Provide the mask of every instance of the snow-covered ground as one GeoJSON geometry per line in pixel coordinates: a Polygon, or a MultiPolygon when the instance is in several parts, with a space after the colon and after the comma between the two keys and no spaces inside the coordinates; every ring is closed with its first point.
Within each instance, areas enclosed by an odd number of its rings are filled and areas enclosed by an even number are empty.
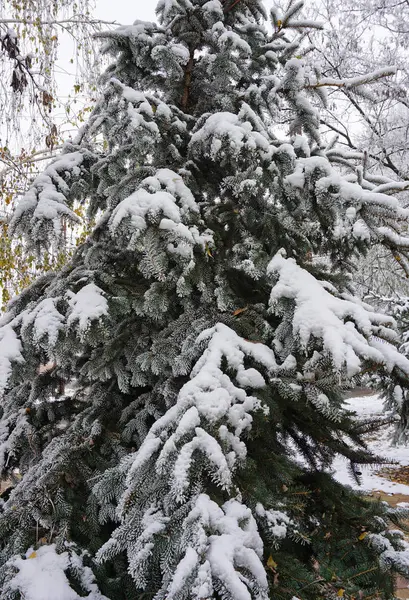
{"type": "MultiPolygon", "coordinates": [[[[378,476],[376,473],[379,468],[362,466],[362,481],[361,486],[358,486],[349,473],[347,461],[339,456],[334,463],[334,474],[337,480],[343,483],[364,491],[381,491],[385,493],[398,494],[405,494],[409,495],[409,485],[392,482],[383,477],[378,476]]],[[[378,432],[372,434],[368,439],[368,447],[376,455],[381,456],[398,463],[397,467],[409,465],[409,446],[401,446],[395,447],[391,446],[392,432],[392,426],[381,428],[378,432]]],[[[347,407],[355,412],[358,418],[365,419],[369,417],[375,417],[384,414],[383,405],[383,401],[377,395],[351,398],[346,401],[347,407]]]]}

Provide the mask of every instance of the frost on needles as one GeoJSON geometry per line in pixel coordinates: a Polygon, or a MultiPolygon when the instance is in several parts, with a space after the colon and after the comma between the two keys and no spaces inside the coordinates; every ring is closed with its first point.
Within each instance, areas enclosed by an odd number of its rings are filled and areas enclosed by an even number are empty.
{"type": "MultiPolygon", "coordinates": [[[[405,257],[409,242],[405,232],[409,215],[392,196],[393,181],[376,185],[334,141],[325,146],[319,133],[319,102],[325,101],[324,87],[335,83],[318,77],[304,52],[304,33],[321,25],[301,19],[302,2],[290,2],[287,12],[266,14],[262,0],[161,0],[157,6],[158,24],[139,21],[101,35],[103,51],[114,60],[105,73],[105,88],[87,124],[31,187],[14,214],[10,228],[38,253],[60,242],[65,219],[77,220],[76,203],[86,204],[88,217],[97,223],[65,268],[40,278],[10,305],[0,324],[0,464],[10,487],[2,497],[0,517],[0,599],[45,600],[52,580],[54,600],[242,600],[393,597],[393,572],[409,575],[407,544],[390,524],[408,515],[366,500],[333,480],[330,465],[339,453],[350,461],[352,477],[359,478],[361,466],[382,460],[367,451],[361,435],[378,424],[355,424],[342,402],[343,391],[368,369],[379,373],[388,392],[405,404],[409,361],[398,349],[394,318],[380,314],[354,296],[353,260],[378,244],[405,257]]],[[[348,87],[363,86],[392,70],[337,82],[348,87]]]]}

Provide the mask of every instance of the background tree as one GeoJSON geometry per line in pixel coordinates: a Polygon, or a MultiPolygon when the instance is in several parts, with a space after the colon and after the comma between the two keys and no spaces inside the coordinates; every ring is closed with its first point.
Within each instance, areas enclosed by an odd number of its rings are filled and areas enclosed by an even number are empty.
{"type": "MultiPolygon", "coordinates": [[[[409,4],[405,1],[364,2],[329,0],[316,0],[308,6],[312,16],[325,22],[325,28],[314,41],[315,59],[323,77],[331,78],[358,77],[385,66],[396,66],[396,74],[392,77],[378,79],[370,87],[332,86],[328,90],[326,110],[321,111],[321,121],[328,135],[338,135],[338,147],[344,147],[344,153],[339,155],[338,160],[347,170],[346,156],[362,169],[365,174],[375,182],[382,183],[384,176],[395,181],[397,186],[390,192],[396,194],[403,206],[407,206],[409,198],[407,191],[409,175],[407,170],[409,141],[408,134],[408,40],[409,4]]],[[[359,279],[363,296],[374,291],[376,295],[387,296],[408,294],[408,266],[398,253],[386,253],[381,249],[372,249],[360,264],[359,279]]]]}
{"type": "Polygon", "coordinates": [[[8,219],[16,202],[36,176],[44,167],[44,162],[49,161],[61,150],[63,142],[80,126],[93,105],[101,64],[92,35],[110,24],[93,18],[94,3],[90,0],[22,0],[18,2],[2,0],[0,6],[0,213],[1,220],[0,259],[0,286],[5,304],[12,294],[24,288],[33,278],[35,274],[59,265],[65,255],[69,255],[75,245],[73,231],[67,231],[65,247],[56,252],[50,251],[40,264],[26,251],[23,243],[17,240],[11,241],[8,235],[8,219]],[[62,42],[65,53],[69,55],[65,62],[59,55],[62,42]]]}
{"type": "MultiPolygon", "coordinates": [[[[317,0],[310,8],[313,15],[324,20],[327,26],[315,40],[316,61],[323,74],[329,77],[339,78],[347,74],[359,77],[369,70],[385,65],[396,65],[396,73],[393,77],[381,78],[370,88],[333,87],[328,94],[326,109],[321,112],[322,123],[329,135],[337,134],[339,146],[344,148],[337,158],[345,173],[354,177],[347,163],[350,159],[373,184],[383,186],[383,192],[396,194],[402,207],[408,206],[408,162],[409,78],[408,74],[409,4],[406,0],[389,0],[361,2],[357,1],[317,0]]],[[[388,311],[396,318],[403,351],[407,354],[409,281],[407,259],[391,244],[388,249],[380,247],[371,248],[364,258],[359,260],[356,279],[362,297],[384,311],[388,311]]],[[[382,378],[380,387],[386,389],[387,407],[395,409],[401,418],[394,438],[396,443],[407,443],[409,424],[409,404],[406,392],[399,386],[382,378]]],[[[372,374],[370,379],[379,385],[379,379],[372,374]]]]}

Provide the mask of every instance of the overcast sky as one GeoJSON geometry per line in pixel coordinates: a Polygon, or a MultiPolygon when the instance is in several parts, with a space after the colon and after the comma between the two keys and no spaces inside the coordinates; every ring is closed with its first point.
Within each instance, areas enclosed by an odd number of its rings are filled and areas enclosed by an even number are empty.
{"type": "MultiPolygon", "coordinates": [[[[122,24],[130,24],[137,19],[155,21],[155,8],[158,0],[96,0],[96,6],[95,17],[105,20],[114,20],[122,24]]],[[[273,0],[264,0],[265,6],[271,6],[273,0]]]]}
{"type": "Polygon", "coordinates": [[[96,0],[96,9],[94,12],[96,18],[111,21],[115,21],[127,25],[133,23],[136,19],[153,21],[155,18],[155,8],[157,3],[156,0],[96,0]]]}

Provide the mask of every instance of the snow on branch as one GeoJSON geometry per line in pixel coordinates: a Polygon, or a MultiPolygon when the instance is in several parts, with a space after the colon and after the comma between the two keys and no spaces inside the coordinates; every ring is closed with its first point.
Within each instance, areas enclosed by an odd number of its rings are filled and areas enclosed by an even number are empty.
{"type": "Polygon", "coordinates": [[[390,317],[370,311],[368,306],[335,296],[331,287],[327,283],[319,281],[307,271],[298,266],[293,258],[287,259],[280,251],[269,264],[268,272],[277,280],[271,291],[270,304],[271,311],[280,314],[280,304],[284,300],[290,300],[294,306],[294,313],[292,317],[292,328],[294,336],[298,337],[302,348],[306,349],[312,338],[322,341],[323,352],[331,358],[335,368],[340,371],[345,370],[349,378],[361,371],[361,360],[369,360],[383,365],[390,370],[396,366],[409,374],[409,361],[391,344],[375,336],[381,332],[390,339],[394,340],[394,331],[390,329],[394,324],[394,320],[390,317]]]}
{"type": "Polygon", "coordinates": [[[90,325],[91,321],[99,320],[104,316],[108,316],[108,303],[102,290],[93,283],[86,285],[76,293],[69,290],[67,293],[70,310],[68,313],[67,325],[70,326],[78,321],[78,333],[84,336],[90,325]]]}
{"type": "Polygon", "coordinates": [[[232,481],[232,476],[236,463],[246,456],[246,448],[240,436],[251,427],[252,413],[263,409],[259,399],[246,393],[245,388],[257,389],[265,386],[265,380],[258,370],[244,367],[245,357],[250,357],[270,372],[279,371],[273,351],[262,344],[254,344],[239,337],[233,330],[222,324],[218,324],[213,328],[203,332],[196,342],[200,344],[207,343],[207,348],[194,367],[191,380],[182,387],[175,405],[160,419],[154,424],[140,449],[134,457],[128,476],[128,485],[132,487],[138,473],[157,454],[155,470],[162,476],[169,472],[169,462],[173,455],[174,463],[171,485],[172,493],[178,501],[182,502],[189,487],[189,472],[193,459],[193,453],[198,450],[208,458],[215,479],[222,488],[230,488],[232,481]],[[222,370],[223,358],[235,374],[236,384],[222,370]],[[207,432],[210,427],[212,431],[219,423],[218,440],[207,432]]]}
{"type": "Polygon", "coordinates": [[[234,157],[238,155],[244,150],[249,150],[259,154],[261,158],[266,158],[271,157],[272,149],[269,142],[263,134],[255,131],[251,122],[247,120],[248,116],[246,112],[241,111],[238,115],[228,112],[221,112],[210,115],[197,131],[193,133],[190,143],[190,151],[193,156],[202,159],[203,156],[211,158],[213,160],[220,160],[227,156],[234,157]]]}
{"type": "Polygon", "coordinates": [[[64,328],[65,319],[63,315],[57,310],[56,305],[60,298],[56,298],[46,298],[42,300],[31,310],[24,311],[21,315],[21,337],[29,342],[32,340],[36,345],[43,346],[50,351],[56,344],[60,330],[64,328]]]}
{"type": "Polygon", "coordinates": [[[157,3],[156,11],[161,20],[165,22],[171,19],[183,10],[184,11],[193,10],[193,3],[189,0],[159,0],[158,5],[157,3]]]}
{"type": "MultiPolygon", "coordinates": [[[[185,594],[181,589],[203,589],[206,597],[212,592],[215,582],[226,590],[226,598],[236,600],[267,599],[266,574],[261,561],[262,545],[253,516],[248,508],[235,500],[220,507],[205,495],[197,493],[209,478],[222,489],[232,489],[234,472],[246,457],[245,438],[252,426],[254,413],[268,410],[250,391],[266,387],[266,377],[293,369],[295,360],[290,355],[282,365],[277,364],[273,350],[262,343],[252,343],[242,338],[226,325],[220,323],[201,333],[196,342],[198,348],[205,347],[191,374],[191,378],[181,389],[175,404],[154,423],[137,452],[125,458],[119,468],[125,479],[126,488],[119,503],[118,514],[122,522],[97,557],[99,561],[104,561],[125,550],[129,552],[131,573],[138,586],[145,586],[150,571],[149,562],[157,535],[166,536],[167,529],[171,526],[175,505],[184,504],[191,508],[181,527],[180,558],[175,570],[164,579],[164,597],[176,599],[185,594]],[[159,485],[161,489],[160,498],[148,507],[143,496],[159,485]],[[141,505],[130,503],[129,499],[142,490],[141,505]],[[248,574],[244,578],[237,570],[241,565],[248,574]],[[248,367],[249,360],[260,368],[248,367]]],[[[289,520],[284,516],[264,511],[261,516],[269,521],[278,538],[284,536],[289,520]]],[[[98,498],[103,494],[104,486],[102,480],[93,489],[98,498]]]]}
{"type": "Polygon", "coordinates": [[[259,518],[265,522],[267,529],[274,540],[279,540],[285,538],[287,535],[289,528],[293,523],[290,517],[283,511],[271,509],[266,509],[261,503],[257,503],[255,511],[259,518]]]}
{"type": "Polygon", "coordinates": [[[266,572],[262,562],[263,552],[263,543],[258,531],[256,522],[249,508],[237,500],[230,500],[220,507],[205,494],[200,494],[185,521],[186,530],[194,529],[193,544],[186,549],[185,555],[176,570],[166,596],[168,600],[178,600],[188,577],[193,575],[195,579],[194,588],[201,592],[196,598],[213,598],[214,581],[221,583],[226,592],[226,597],[236,600],[250,600],[254,598],[261,600],[267,600],[269,596],[266,572]],[[241,569],[245,569],[246,577],[242,574],[241,569]],[[258,595],[253,595],[251,591],[258,591],[258,595]]]}
{"type": "Polygon", "coordinates": [[[386,183],[373,187],[372,192],[387,194],[399,193],[399,192],[409,190],[409,181],[404,181],[400,182],[396,181],[391,181],[386,183]]]}
{"type": "Polygon", "coordinates": [[[391,531],[385,531],[381,533],[370,533],[368,536],[368,541],[371,547],[373,547],[378,554],[381,567],[385,570],[393,569],[405,577],[408,577],[409,573],[409,544],[404,538],[403,532],[399,530],[393,530],[391,531]],[[396,550],[391,541],[392,535],[398,537],[399,550],[396,550]]]}
{"type": "Polygon", "coordinates": [[[349,181],[333,168],[328,160],[323,157],[316,156],[297,159],[294,171],[285,178],[285,183],[293,188],[295,192],[303,189],[311,179],[315,179],[314,184],[317,199],[319,204],[333,204],[336,198],[339,203],[340,213],[338,213],[339,223],[334,226],[334,234],[338,237],[345,236],[350,229],[355,239],[368,240],[372,239],[377,242],[396,249],[409,247],[409,240],[406,230],[406,224],[409,219],[409,210],[401,206],[398,199],[386,193],[395,183],[383,183],[376,188],[366,189],[354,181],[349,181]],[[402,231],[393,231],[391,227],[400,227],[402,231]],[[342,217],[345,223],[340,223],[342,217]]]}
{"type": "Polygon", "coordinates": [[[407,236],[401,235],[397,233],[390,228],[385,226],[381,226],[376,229],[379,236],[383,241],[389,244],[394,248],[407,249],[409,248],[409,239],[407,236]]]}
{"type": "Polygon", "coordinates": [[[76,332],[79,337],[83,337],[89,329],[92,321],[96,321],[108,315],[108,303],[103,291],[96,284],[91,283],[86,285],[77,292],[68,290],[64,299],[60,297],[44,298],[38,303],[33,303],[26,309],[15,316],[10,312],[5,315],[0,326],[0,396],[4,393],[13,370],[13,364],[24,363],[22,342],[29,345],[33,344],[44,349],[51,358],[61,330],[76,325],[76,332]],[[63,310],[63,315],[57,308],[57,304],[61,301],[68,309],[63,310]]]}
{"type": "Polygon", "coordinates": [[[8,381],[12,372],[12,368],[13,363],[21,363],[25,361],[21,352],[22,346],[18,337],[11,324],[9,323],[0,327],[0,396],[4,393],[8,381]]]}
{"type": "Polygon", "coordinates": [[[10,223],[10,232],[24,235],[34,244],[43,242],[48,243],[49,229],[53,230],[50,237],[57,243],[61,238],[63,218],[75,223],[81,223],[81,219],[70,207],[73,201],[73,183],[81,181],[87,173],[89,161],[93,159],[92,153],[83,148],[72,152],[67,151],[54,160],[34,181],[32,185],[19,202],[14,213],[10,223]]]}
{"type": "Polygon", "coordinates": [[[13,568],[18,571],[6,585],[7,590],[2,590],[3,593],[17,594],[26,600],[42,600],[52,597],[61,600],[109,600],[100,593],[91,569],[83,564],[83,557],[78,554],[68,545],[67,551],[60,554],[56,552],[56,545],[43,545],[36,551],[31,547],[24,557],[18,556],[14,557],[8,561],[7,566],[13,568]],[[66,572],[74,569],[83,593],[79,595],[70,585],[66,572]]]}
{"type": "Polygon", "coordinates": [[[193,254],[193,247],[198,246],[203,249],[212,244],[212,238],[210,230],[200,233],[197,226],[191,224],[191,219],[199,214],[199,208],[192,193],[179,174],[169,169],[159,169],[154,176],[145,178],[141,183],[139,189],[119,203],[112,213],[109,223],[110,232],[114,236],[125,235],[128,240],[128,248],[134,248],[137,241],[143,232],[145,232],[149,224],[159,220],[159,229],[167,233],[169,239],[168,252],[191,258],[193,254]]]}
{"type": "Polygon", "coordinates": [[[308,89],[314,89],[322,87],[335,87],[349,89],[363,85],[369,84],[385,77],[395,75],[397,71],[396,67],[385,67],[369,73],[351,78],[338,79],[324,78],[305,86],[308,89]]]}
{"type": "Polygon", "coordinates": [[[207,457],[215,481],[223,488],[230,488],[232,481],[232,475],[237,463],[245,458],[246,449],[241,437],[251,426],[253,412],[265,410],[257,397],[248,395],[246,388],[257,389],[265,386],[265,379],[256,368],[244,368],[246,357],[263,366],[268,373],[274,373],[291,368],[295,362],[291,356],[280,367],[276,362],[274,352],[264,344],[247,342],[226,325],[220,324],[203,332],[197,340],[198,344],[206,343],[207,347],[192,371],[191,380],[182,387],[175,405],[166,412],[152,427],[138,452],[125,460],[124,468],[129,471],[127,478],[128,491],[123,498],[123,504],[146,464],[155,457],[155,469],[159,476],[171,475],[171,493],[178,501],[182,502],[189,487],[189,472],[193,459],[193,454],[197,449],[207,457]],[[224,360],[235,375],[236,384],[221,368],[224,360]],[[215,431],[217,425],[217,436],[210,435],[207,430],[215,431]],[[173,471],[168,469],[173,459],[173,471]]]}
{"type": "Polygon", "coordinates": [[[221,48],[229,47],[233,50],[239,52],[245,56],[251,56],[252,52],[250,45],[239,35],[233,31],[230,30],[225,27],[221,21],[213,26],[212,30],[215,37],[218,43],[221,48]]]}
{"type": "MultiPolygon", "coordinates": [[[[161,31],[156,23],[139,20],[137,20],[131,25],[123,25],[111,30],[101,32],[97,32],[94,34],[94,38],[99,39],[97,38],[107,39],[111,41],[119,40],[121,41],[125,38],[131,38],[135,43],[140,42],[153,45],[155,38],[157,38],[158,33],[162,33],[163,38],[163,30],[161,31]]],[[[108,42],[105,47],[101,48],[103,53],[107,53],[112,50],[111,46],[108,42]]]]}

